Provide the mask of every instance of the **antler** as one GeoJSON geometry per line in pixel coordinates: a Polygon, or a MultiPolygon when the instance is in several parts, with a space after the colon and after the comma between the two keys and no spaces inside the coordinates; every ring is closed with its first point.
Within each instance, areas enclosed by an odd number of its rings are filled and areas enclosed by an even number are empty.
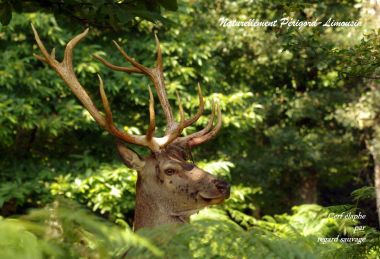
{"type": "Polygon", "coordinates": [[[197,113],[191,118],[185,120],[181,101],[177,92],[180,115],[180,120],[178,123],[174,121],[172,110],[168,100],[165,88],[163,73],[162,55],[159,41],[156,35],[157,54],[156,67],[152,68],[145,67],[126,54],[124,50],[114,41],[114,43],[122,55],[133,67],[127,67],[117,66],[96,55],[93,56],[108,67],[114,70],[130,73],[138,73],[146,75],[153,82],[161,105],[163,109],[167,125],[164,137],[154,137],[155,125],[154,98],[151,90],[149,87],[149,94],[150,98],[149,105],[150,123],[146,135],[141,136],[130,134],[119,130],[113,122],[112,113],[104,89],[103,81],[99,74],[100,93],[105,113],[105,117],[100,113],[83,87],[79,82],[74,72],[72,60],[74,47],[87,35],[88,29],[70,40],[65,49],[63,62],[58,62],[55,56],[55,49],[49,54],[46,49],[33,25],[32,26],[37,44],[43,55],[44,56],[34,55],[37,59],[51,66],[64,81],[99,125],[111,134],[124,142],[148,147],[153,151],[158,151],[164,148],[171,143],[176,142],[185,143],[191,146],[196,146],[210,139],[218,132],[221,127],[221,112],[218,104],[218,121],[215,128],[211,131],[215,112],[214,104],[211,118],[206,128],[198,132],[182,138],[179,137],[183,130],[185,128],[197,121],[202,114],[204,109],[204,102],[200,86],[198,83],[199,108],[197,113]]]}
{"type": "Polygon", "coordinates": [[[206,127],[199,131],[191,134],[187,136],[178,138],[176,142],[180,143],[184,143],[191,147],[197,146],[211,139],[218,133],[221,128],[222,124],[222,117],[221,110],[219,104],[215,105],[214,101],[212,101],[212,111],[211,116],[206,126],[206,127]],[[215,127],[212,129],[213,124],[215,115],[215,109],[217,110],[218,116],[217,122],[215,127]],[[217,108],[214,107],[217,106],[217,108]]]}

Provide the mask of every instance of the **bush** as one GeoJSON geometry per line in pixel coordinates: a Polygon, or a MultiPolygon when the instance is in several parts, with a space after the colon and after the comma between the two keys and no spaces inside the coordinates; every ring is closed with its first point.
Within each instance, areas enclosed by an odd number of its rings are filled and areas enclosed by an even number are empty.
{"type": "Polygon", "coordinates": [[[351,220],[345,220],[328,218],[329,210],[316,205],[304,205],[293,208],[293,215],[285,214],[267,217],[263,220],[251,219],[252,226],[245,230],[238,224],[232,221],[224,210],[216,209],[206,209],[192,217],[191,224],[177,225],[164,225],[151,229],[142,229],[133,234],[130,229],[116,225],[90,214],[87,210],[69,201],[60,199],[51,204],[44,209],[34,210],[26,216],[15,219],[0,219],[0,242],[2,250],[2,258],[42,258],[46,257],[65,258],[115,258],[123,255],[129,258],[262,258],[374,258],[379,255],[379,241],[380,233],[373,229],[367,229],[359,235],[352,231],[358,222],[351,220]],[[345,238],[356,237],[367,237],[366,242],[359,243],[329,242],[321,242],[317,238],[330,238],[338,235],[345,238]]]}

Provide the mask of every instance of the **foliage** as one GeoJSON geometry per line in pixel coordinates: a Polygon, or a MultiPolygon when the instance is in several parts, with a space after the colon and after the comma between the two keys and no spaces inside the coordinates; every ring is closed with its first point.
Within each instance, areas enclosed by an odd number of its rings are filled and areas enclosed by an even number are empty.
{"type": "Polygon", "coordinates": [[[116,166],[102,165],[94,171],[89,171],[83,176],[72,177],[71,175],[66,175],[57,177],[56,181],[52,183],[50,188],[53,195],[62,195],[68,198],[72,198],[86,205],[94,211],[99,211],[100,214],[107,215],[110,220],[119,222],[122,220],[126,219],[126,214],[132,212],[134,208],[136,173],[124,166],[116,166]]]}
{"type": "Polygon", "coordinates": [[[360,43],[353,46],[349,48],[343,49],[335,49],[335,54],[339,56],[341,64],[340,65],[340,71],[341,76],[351,78],[360,78],[379,79],[379,68],[378,64],[380,57],[379,49],[380,45],[379,36],[380,30],[377,31],[373,30],[367,34],[361,39],[360,43]]]}
{"type": "Polygon", "coordinates": [[[1,232],[0,237],[0,246],[2,253],[2,258],[42,258],[42,254],[43,246],[39,241],[38,243],[37,237],[27,230],[21,225],[19,221],[10,219],[6,220],[0,218],[0,228],[1,232]]]}
{"type": "Polygon", "coordinates": [[[375,189],[376,188],[372,187],[365,186],[353,191],[351,195],[353,196],[354,200],[369,199],[375,199],[375,189]]]}
{"type": "Polygon", "coordinates": [[[18,219],[0,219],[0,242],[2,250],[2,258],[44,258],[48,257],[63,258],[111,258],[122,255],[127,248],[137,246],[146,247],[149,252],[156,256],[163,253],[147,240],[136,235],[127,228],[125,229],[112,225],[104,220],[96,217],[77,205],[64,200],[55,201],[45,209],[35,210],[26,216],[18,219]]]}
{"type": "MultiPolygon", "coordinates": [[[[179,2],[178,12],[160,12],[161,7],[175,10],[176,1],[149,1],[150,7],[143,1],[85,1],[92,9],[81,8],[78,1],[66,1],[60,5],[53,1],[16,1],[2,1],[0,7],[1,23],[10,25],[0,27],[0,45],[2,52],[0,67],[0,215],[24,214],[30,208],[43,207],[61,196],[75,200],[103,218],[98,218],[76,205],[66,205],[64,201],[16,219],[1,219],[0,224],[0,247],[6,240],[8,257],[34,256],[73,257],[109,257],[120,255],[131,247],[127,256],[140,258],[158,256],[189,258],[323,258],[375,258],[379,255],[377,223],[374,219],[373,161],[369,149],[379,150],[379,89],[377,84],[379,39],[377,31],[370,30],[369,20],[375,23],[377,19],[365,13],[366,5],[356,1],[326,2],[211,1],[179,2]],[[92,58],[92,54],[103,56],[112,63],[123,66],[124,62],[110,41],[117,40],[128,54],[147,66],[154,65],[155,47],[153,32],[158,32],[164,57],[164,69],[169,101],[176,108],[175,92],[179,90],[187,116],[195,113],[198,105],[195,83],[201,83],[206,102],[205,115],[210,113],[211,99],[218,99],[223,113],[223,130],[213,141],[192,151],[194,161],[201,167],[232,182],[231,198],[219,207],[204,211],[194,217],[192,225],[165,226],[133,235],[130,231],[133,216],[135,173],[117,162],[113,139],[99,128],[53,71],[33,58],[32,53],[38,53],[29,24],[34,24],[48,49],[56,48],[56,56],[61,60],[65,43],[85,27],[90,26],[90,33],[75,51],[75,68],[79,79],[100,108],[100,98],[95,74],[102,74],[117,126],[138,135],[146,131],[148,119],[148,79],[109,70],[92,58]],[[222,16],[244,20],[250,17],[265,20],[279,19],[285,16],[303,20],[317,17],[322,20],[332,17],[338,20],[361,20],[364,25],[360,28],[333,27],[280,28],[260,27],[255,28],[221,27],[218,22],[222,16]],[[330,218],[328,213],[350,213],[368,214],[368,221],[360,222],[330,218]],[[367,238],[362,244],[345,244],[338,242],[318,243],[318,237],[367,238]],[[44,233],[54,225],[64,230],[59,237],[48,238],[44,233]],[[325,204],[329,209],[315,205],[293,206],[305,203],[325,204]],[[365,225],[364,232],[355,233],[355,226],[365,225]],[[28,242],[27,250],[19,248],[21,243],[28,242]],[[349,205],[351,192],[354,198],[355,205],[349,205]],[[69,15],[79,16],[80,22],[69,15]],[[173,22],[169,28],[166,18],[173,22]]],[[[202,116],[198,123],[185,131],[185,135],[205,126],[208,116],[202,116]]],[[[164,128],[163,112],[156,107],[158,130],[161,134],[164,128]]],[[[142,148],[132,147],[142,155],[148,154],[142,148]]]]}
{"type": "MultiPolygon", "coordinates": [[[[340,234],[349,237],[348,230],[352,231],[356,222],[349,220],[332,219],[328,217],[329,211],[319,206],[313,205],[306,205],[298,207],[294,207],[292,215],[285,214],[272,217],[268,217],[263,220],[256,220],[252,217],[253,227],[246,231],[228,219],[227,215],[221,210],[205,210],[194,218],[192,224],[179,226],[161,226],[152,230],[144,229],[137,234],[148,237],[158,246],[164,249],[165,256],[169,257],[192,258],[252,258],[252,256],[259,258],[357,258],[368,253],[368,258],[372,258],[373,252],[379,249],[378,244],[374,243],[367,247],[362,243],[360,249],[353,249],[352,245],[341,242],[330,242],[322,243],[318,241],[318,237],[334,237],[340,234]]],[[[128,252],[128,258],[152,258],[148,251],[143,252],[139,249],[133,249],[128,252]]],[[[374,235],[379,239],[379,233],[372,229],[368,229],[365,234],[359,236],[374,235]]]]}
{"type": "MultiPolygon", "coordinates": [[[[319,177],[334,177],[336,171],[342,174],[340,187],[353,178],[348,175],[362,166],[365,158],[351,132],[344,132],[335,124],[336,130],[331,130],[330,124],[335,122],[329,117],[335,106],[345,101],[342,81],[338,79],[333,66],[335,57],[326,55],[335,42],[325,41],[323,34],[318,38],[312,38],[315,31],[306,31],[301,35],[295,31],[282,31],[275,35],[258,30],[243,36],[240,30],[236,32],[229,31],[224,35],[220,34],[224,29],[215,27],[211,21],[216,19],[220,13],[212,12],[206,16],[195,9],[197,5],[183,8],[176,20],[189,23],[189,28],[200,27],[204,24],[212,27],[198,32],[196,37],[189,37],[189,31],[176,28],[166,31],[162,38],[168,82],[168,90],[171,95],[178,88],[187,101],[185,105],[193,110],[197,104],[197,99],[189,85],[202,77],[206,84],[206,94],[221,90],[219,94],[210,95],[220,98],[224,114],[225,127],[220,140],[228,136],[236,141],[227,145],[220,141],[208,146],[200,155],[207,156],[215,153],[240,165],[234,171],[234,175],[249,179],[252,184],[263,186],[276,186],[280,182],[289,189],[295,178],[307,178],[304,172],[317,171],[319,177]],[[252,45],[251,35],[259,42],[260,35],[271,41],[271,49],[265,49],[259,44],[252,45]],[[310,79],[300,78],[294,71],[313,71],[310,79]],[[296,43],[304,46],[305,55],[299,55],[296,43]],[[303,92],[302,82],[309,82],[310,91],[303,92]],[[192,20],[187,17],[195,11],[200,19],[192,20]],[[207,42],[214,41],[221,43],[213,49],[207,42]],[[271,160],[271,154],[281,154],[281,159],[271,160]],[[197,44],[197,48],[186,48],[184,43],[197,44]],[[245,53],[240,53],[243,45],[250,46],[245,53]],[[228,77],[223,72],[227,67],[231,72],[228,77]],[[254,171],[255,179],[244,171],[254,171]],[[272,66],[268,66],[263,60],[272,60],[272,66]],[[267,80],[267,73],[277,75],[267,80]],[[176,41],[177,37],[183,38],[183,43],[176,41]],[[331,60],[315,58],[326,56],[331,60]],[[280,54],[273,49],[283,49],[280,54]],[[304,67],[292,65],[304,63],[304,67]],[[313,48],[324,52],[314,52],[313,48]],[[284,82],[283,87],[277,82],[284,82]]],[[[54,145],[54,155],[61,157],[60,152],[65,154],[86,153],[91,157],[94,153],[99,160],[109,152],[104,150],[110,142],[106,136],[99,139],[100,134],[97,128],[54,73],[31,58],[32,51],[27,47],[33,40],[28,23],[17,15],[11,25],[4,29],[3,39],[5,44],[8,40],[22,44],[24,48],[6,48],[3,64],[9,64],[2,69],[2,78],[5,89],[2,98],[2,124],[8,124],[0,131],[2,144],[15,150],[19,158],[29,145],[35,160],[48,153],[51,160],[54,145]],[[38,67],[31,77],[25,77],[25,68],[38,67]],[[39,145],[43,139],[49,139],[51,145],[39,145]],[[13,76],[13,67],[18,67],[18,77],[13,76]]],[[[145,88],[141,87],[146,81],[102,70],[106,81],[107,91],[111,99],[120,112],[118,121],[130,121],[128,129],[141,132],[147,119],[144,114],[132,114],[124,111],[146,108],[147,100],[145,88]],[[124,82],[129,87],[123,88],[119,82],[124,82]],[[122,100],[117,96],[127,96],[122,100]]],[[[93,36],[77,48],[77,70],[85,85],[94,93],[93,73],[100,71],[100,65],[87,57],[92,53],[113,53],[114,49],[108,47],[109,40],[102,41],[95,30],[93,36]]],[[[38,29],[50,28],[48,32],[40,31],[47,45],[61,45],[71,37],[62,31],[51,17],[30,15],[29,19],[33,21],[38,29]]],[[[148,24],[142,24],[140,34],[128,40],[128,52],[133,56],[139,56],[143,63],[152,63],[154,49],[149,44],[134,44],[149,39],[145,31],[153,29],[148,24]]],[[[227,15],[235,12],[234,5],[226,4],[222,10],[227,15]]],[[[316,12],[322,12],[316,7],[310,9],[316,12]]],[[[117,58],[112,56],[111,60],[117,63],[117,58]]],[[[334,31],[335,34],[344,32],[334,31]]]]}
{"type": "Polygon", "coordinates": [[[34,0],[25,1],[15,0],[17,1],[2,0],[0,3],[0,23],[7,26],[11,21],[13,12],[20,13],[30,13],[37,12],[52,13],[60,24],[72,27],[77,25],[78,23],[85,26],[91,25],[103,29],[112,29],[116,31],[123,30],[123,27],[129,27],[135,25],[138,21],[145,20],[153,22],[159,21],[168,23],[170,21],[161,16],[161,8],[163,7],[168,10],[175,11],[178,9],[177,0],[135,1],[116,1],[112,0],[92,1],[47,1],[32,1],[34,0]]]}
{"type": "Polygon", "coordinates": [[[357,256],[373,258],[374,252],[379,249],[379,243],[359,243],[355,246],[342,242],[319,242],[318,237],[333,237],[343,234],[345,238],[354,237],[367,237],[371,235],[379,237],[379,233],[372,229],[366,229],[365,233],[353,234],[353,228],[358,223],[352,220],[335,219],[328,216],[330,210],[314,205],[306,205],[293,208],[293,214],[277,215],[260,220],[252,219],[253,225],[249,229],[245,230],[229,219],[225,212],[215,209],[204,210],[193,218],[191,224],[185,225],[166,225],[151,229],[143,229],[136,234],[106,222],[90,214],[84,209],[64,200],[58,200],[44,209],[34,210],[28,215],[18,219],[0,219],[0,244],[2,244],[3,258],[43,258],[43,256],[53,256],[57,258],[99,257],[104,258],[112,258],[125,254],[127,258],[205,258],[250,258],[254,256],[261,258],[358,258],[357,256]]]}

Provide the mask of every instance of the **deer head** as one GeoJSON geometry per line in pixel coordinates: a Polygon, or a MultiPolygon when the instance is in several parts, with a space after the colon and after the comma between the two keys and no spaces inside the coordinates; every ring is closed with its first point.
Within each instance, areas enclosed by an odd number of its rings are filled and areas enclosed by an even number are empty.
{"type": "Polygon", "coordinates": [[[151,90],[149,87],[149,125],[145,136],[135,135],[119,130],[114,123],[109,103],[105,93],[102,79],[98,74],[100,93],[105,115],[101,114],[75,75],[73,67],[73,48],[88,34],[88,29],[75,37],[67,44],[62,62],[56,61],[54,48],[49,54],[32,24],[33,30],[37,44],[43,56],[33,55],[39,60],[53,68],[75,95],[98,124],[117,139],[116,146],[122,160],[129,167],[138,171],[138,178],[136,186],[136,201],[134,229],[138,229],[142,227],[150,227],[161,224],[187,222],[190,215],[209,205],[222,203],[229,196],[230,188],[228,183],[218,179],[189,161],[189,150],[209,140],[217,134],[222,124],[221,111],[218,104],[212,103],[212,111],[210,119],[205,128],[195,133],[181,137],[183,129],[195,123],[203,113],[204,107],[204,100],[198,83],[198,92],[200,105],[198,111],[193,117],[186,119],[184,113],[178,93],[177,96],[179,105],[180,121],[176,123],[167,96],[163,76],[162,56],[159,42],[156,35],[157,55],[156,67],[150,68],[144,66],[133,59],[114,41],[115,45],[122,55],[132,66],[128,67],[114,65],[99,56],[94,55],[95,58],[111,69],[128,73],[136,73],[146,75],[153,83],[160,103],[163,109],[166,120],[165,136],[161,137],[155,137],[155,121],[154,98],[151,90]],[[150,149],[150,155],[143,158],[125,145],[128,143],[143,146],[150,149]],[[213,128],[215,113],[217,113],[217,122],[213,128]]]}

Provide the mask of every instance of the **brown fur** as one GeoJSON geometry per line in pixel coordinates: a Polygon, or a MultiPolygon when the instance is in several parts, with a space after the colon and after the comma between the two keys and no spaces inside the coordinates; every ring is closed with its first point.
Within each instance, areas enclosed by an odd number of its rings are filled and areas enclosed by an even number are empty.
{"type": "Polygon", "coordinates": [[[223,202],[229,195],[229,185],[207,172],[199,168],[193,163],[188,161],[190,154],[183,147],[176,145],[169,146],[160,152],[156,152],[145,158],[140,158],[136,155],[134,156],[130,154],[131,150],[126,151],[126,147],[118,145],[120,155],[128,166],[132,167],[131,158],[133,156],[135,165],[138,158],[139,168],[134,167],[138,172],[138,180],[136,186],[136,203],[134,225],[134,229],[137,230],[143,227],[153,227],[160,224],[179,223],[188,222],[190,216],[206,206],[223,202]]]}

